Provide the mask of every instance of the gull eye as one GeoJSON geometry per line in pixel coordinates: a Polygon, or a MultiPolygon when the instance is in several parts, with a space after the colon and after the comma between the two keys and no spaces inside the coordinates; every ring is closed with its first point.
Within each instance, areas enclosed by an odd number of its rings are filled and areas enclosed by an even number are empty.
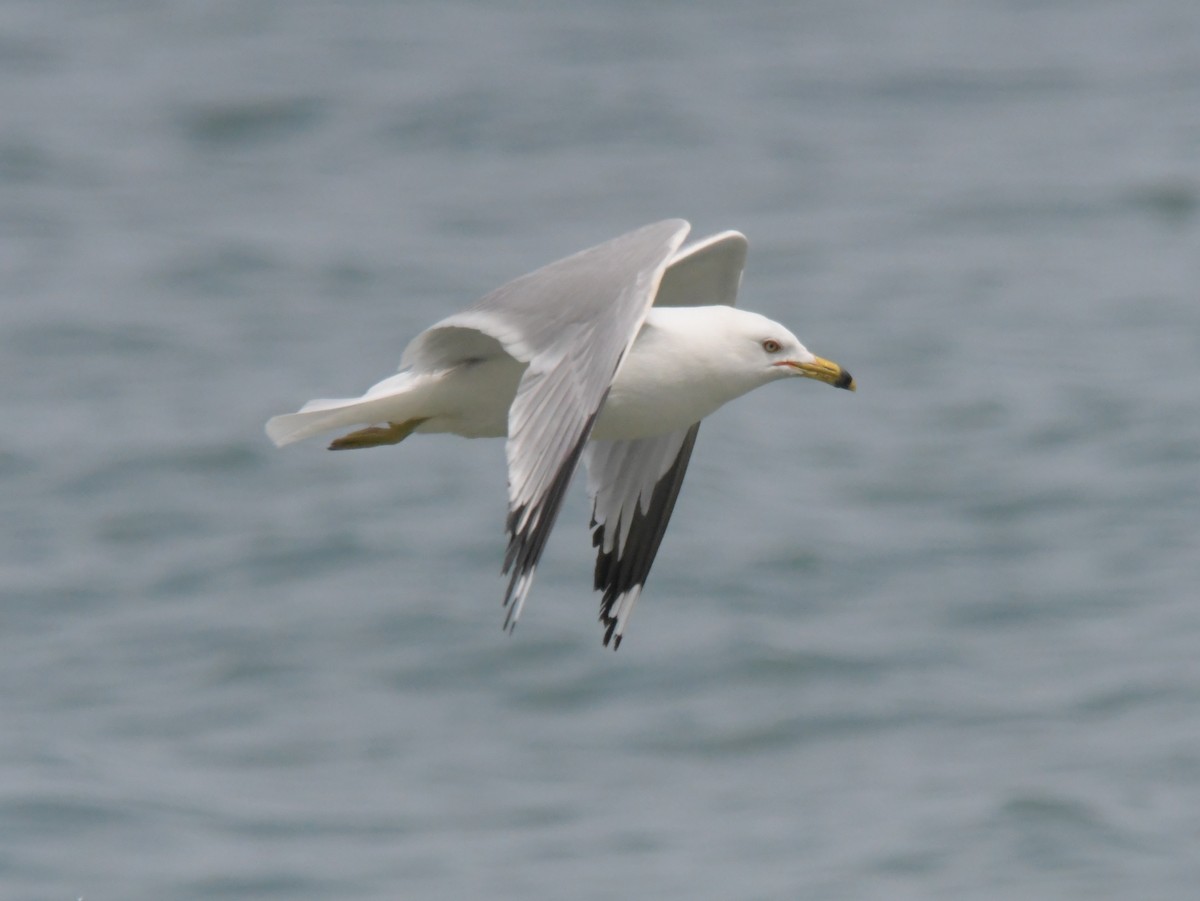
{"type": "Polygon", "coordinates": [[[781,349],[781,344],[773,339],[767,339],[762,342],[762,347],[764,351],[770,354],[778,353],[781,349]]]}

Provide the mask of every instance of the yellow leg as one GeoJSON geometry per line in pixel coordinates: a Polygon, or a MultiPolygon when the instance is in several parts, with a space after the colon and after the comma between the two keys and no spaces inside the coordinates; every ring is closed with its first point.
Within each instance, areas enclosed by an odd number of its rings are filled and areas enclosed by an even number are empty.
{"type": "Polygon", "coordinates": [[[408,437],[426,418],[418,418],[399,423],[390,422],[385,427],[369,427],[348,434],[334,440],[329,446],[329,450],[355,449],[396,444],[408,437]]]}

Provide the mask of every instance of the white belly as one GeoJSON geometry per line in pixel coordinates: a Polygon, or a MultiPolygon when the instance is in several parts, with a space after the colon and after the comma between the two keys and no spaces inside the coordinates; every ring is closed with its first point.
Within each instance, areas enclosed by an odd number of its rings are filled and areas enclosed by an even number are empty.
{"type": "MultiPolygon", "coordinates": [[[[650,437],[686,428],[706,417],[743,390],[702,390],[707,381],[702,362],[681,357],[664,366],[661,345],[647,347],[648,342],[637,341],[619,370],[591,434],[596,440],[620,440],[650,437]]],[[[467,437],[503,437],[507,435],[508,413],[527,366],[502,353],[483,361],[457,368],[419,388],[422,408],[439,411],[416,430],[420,432],[457,434],[467,437]]]]}

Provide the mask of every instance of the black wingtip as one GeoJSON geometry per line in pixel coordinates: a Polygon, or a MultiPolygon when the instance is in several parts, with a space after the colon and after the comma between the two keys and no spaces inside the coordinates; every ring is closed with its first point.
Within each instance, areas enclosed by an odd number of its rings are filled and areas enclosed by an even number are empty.
{"type": "Polygon", "coordinates": [[[605,626],[605,630],[602,642],[603,647],[611,647],[614,652],[619,649],[622,639],[621,634],[615,634],[617,623],[616,617],[607,620],[601,619],[605,626]]]}

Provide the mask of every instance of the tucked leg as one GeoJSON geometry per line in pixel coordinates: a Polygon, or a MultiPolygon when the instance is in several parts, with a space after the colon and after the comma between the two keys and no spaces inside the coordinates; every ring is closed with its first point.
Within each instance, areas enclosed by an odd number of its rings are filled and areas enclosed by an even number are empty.
{"type": "Polygon", "coordinates": [[[408,437],[426,419],[418,418],[398,423],[390,422],[385,426],[375,426],[362,429],[348,434],[334,440],[329,446],[329,450],[355,449],[396,444],[408,437]]]}

